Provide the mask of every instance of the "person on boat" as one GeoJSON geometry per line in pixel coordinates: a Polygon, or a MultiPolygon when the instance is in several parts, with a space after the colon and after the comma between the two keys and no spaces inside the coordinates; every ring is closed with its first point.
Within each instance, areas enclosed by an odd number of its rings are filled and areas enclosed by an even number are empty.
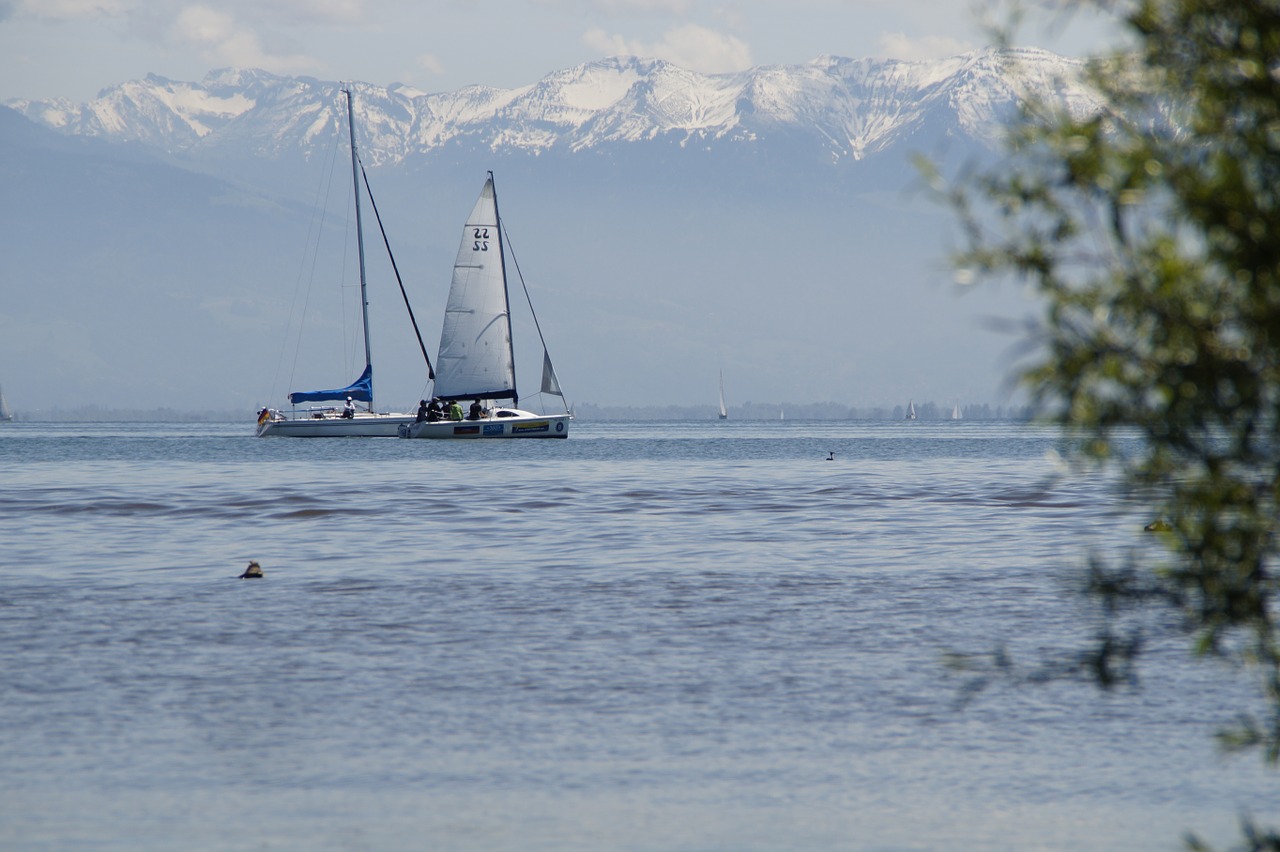
{"type": "Polygon", "coordinates": [[[356,411],[353,399],[351,396],[347,397],[342,417],[348,419],[353,419],[356,411]]]}
{"type": "Polygon", "coordinates": [[[424,399],[420,401],[416,416],[416,422],[424,422],[427,418],[428,405],[427,401],[424,399]]]}
{"type": "Polygon", "coordinates": [[[479,399],[475,399],[469,408],[468,419],[473,420],[478,420],[483,418],[484,411],[479,399]]]}
{"type": "Polygon", "coordinates": [[[450,404],[449,409],[449,419],[453,421],[459,421],[463,420],[463,411],[461,406],[457,400],[453,400],[450,404]]]}
{"type": "Polygon", "coordinates": [[[438,398],[432,398],[428,404],[426,412],[426,420],[429,422],[436,422],[441,419],[443,412],[438,398]]]}

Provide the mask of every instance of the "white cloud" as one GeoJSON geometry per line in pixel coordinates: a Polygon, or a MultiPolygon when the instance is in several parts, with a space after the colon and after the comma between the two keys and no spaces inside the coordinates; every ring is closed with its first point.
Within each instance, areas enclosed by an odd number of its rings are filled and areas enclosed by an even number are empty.
{"type": "Polygon", "coordinates": [[[629,40],[619,35],[610,35],[598,27],[583,34],[583,44],[605,55],[632,55],[664,59],[678,66],[706,73],[720,73],[743,70],[752,66],[752,57],[750,47],[739,38],[694,24],[685,24],[666,31],[659,41],[647,43],[641,40],[629,40]]]}
{"type": "Polygon", "coordinates": [[[173,22],[168,33],[169,40],[179,46],[196,49],[205,60],[215,64],[242,67],[254,67],[282,73],[305,71],[316,66],[315,60],[304,56],[280,54],[266,51],[257,33],[243,26],[227,13],[204,6],[193,5],[182,9],[173,22]]]}
{"type": "Polygon", "coordinates": [[[233,36],[235,32],[234,20],[227,14],[202,6],[194,6],[181,11],[171,28],[171,33],[177,40],[201,47],[214,46],[225,41],[233,36]]]}
{"type": "Polygon", "coordinates": [[[420,54],[415,61],[416,66],[424,70],[433,75],[441,75],[445,73],[444,64],[435,54],[420,54]]]}
{"type": "Polygon", "coordinates": [[[977,47],[969,42],[949,36],[936,36],[910,37],[900,32],[882,33],[878,40],[877,52],[880,57],[904,60],[916,60],[945,58],[973,50],[977,47]]]}
{"type": "MultiPolygon", "coordinates": [[[[371,15],[373,4],[366,0],[272,0],[268,2],[261,0],[236,0],[246,13],[254,13],[265,19],[271,19],[281,24],[292,26],[304,25],[341,26],[359,25],[366,22],[371,15]]],[[[229,5],[226,0],[221,5],[229,5]]]]}

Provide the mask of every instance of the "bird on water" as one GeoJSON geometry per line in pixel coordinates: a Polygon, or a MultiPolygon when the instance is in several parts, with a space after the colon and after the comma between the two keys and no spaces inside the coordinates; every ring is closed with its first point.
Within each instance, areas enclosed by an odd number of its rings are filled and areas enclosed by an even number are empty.
{"type": "Polygon", "coordinates": [[[241,579],[264,578],[264,574],[259,564],[255,561],[250,561],[247,568],[239,577],[241,579]]]}

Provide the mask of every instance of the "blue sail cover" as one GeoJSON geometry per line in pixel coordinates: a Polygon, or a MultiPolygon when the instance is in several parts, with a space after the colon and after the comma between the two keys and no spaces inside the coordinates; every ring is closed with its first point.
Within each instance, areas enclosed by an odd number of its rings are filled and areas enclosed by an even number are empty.
{"type": "Polygon", "coordinates": [[[335,400],[344,400],[349,397],[356,401],[367,402],[372,400],[372,366],[368,364],[360,377],[350,385],[342,389],[296,392],[289,394],[290,404],[335,400]]]}

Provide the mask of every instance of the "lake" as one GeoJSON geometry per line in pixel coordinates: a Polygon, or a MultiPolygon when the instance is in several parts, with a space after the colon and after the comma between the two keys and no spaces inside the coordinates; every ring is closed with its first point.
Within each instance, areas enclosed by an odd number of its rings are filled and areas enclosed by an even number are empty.
{"type": "Polygon", "coordinates": [[[0,673],[0,846],[13,849],[944,850],[1175,850],[1188,829],[1228,846],[1243,812],[1276,823],[1277,779],[1253,755],[1229,760],[1216,754],[1212,733],[1257,699],[1227,671],[1187,659],[1185,640],[1165,630],[1152,636],[1140,687],[1105,694],[1087,683],[996,684],[968,702],[945,656],[1004,648],[1028,666],[1059,650],[1085,647],[1096,615],[1070,588],[1089,555],[1153,552],[1150,508],[1116,496],[1106,478],[1064,466],[1055,430],[1016,422],[576,422],[568,441],[431,442],[390,439],[255,439],[251,415],[234,424],[9,423],[0,427],[0,673]],[[251,559],[263,566],[263,580],[236,579],[251,559]]]}

